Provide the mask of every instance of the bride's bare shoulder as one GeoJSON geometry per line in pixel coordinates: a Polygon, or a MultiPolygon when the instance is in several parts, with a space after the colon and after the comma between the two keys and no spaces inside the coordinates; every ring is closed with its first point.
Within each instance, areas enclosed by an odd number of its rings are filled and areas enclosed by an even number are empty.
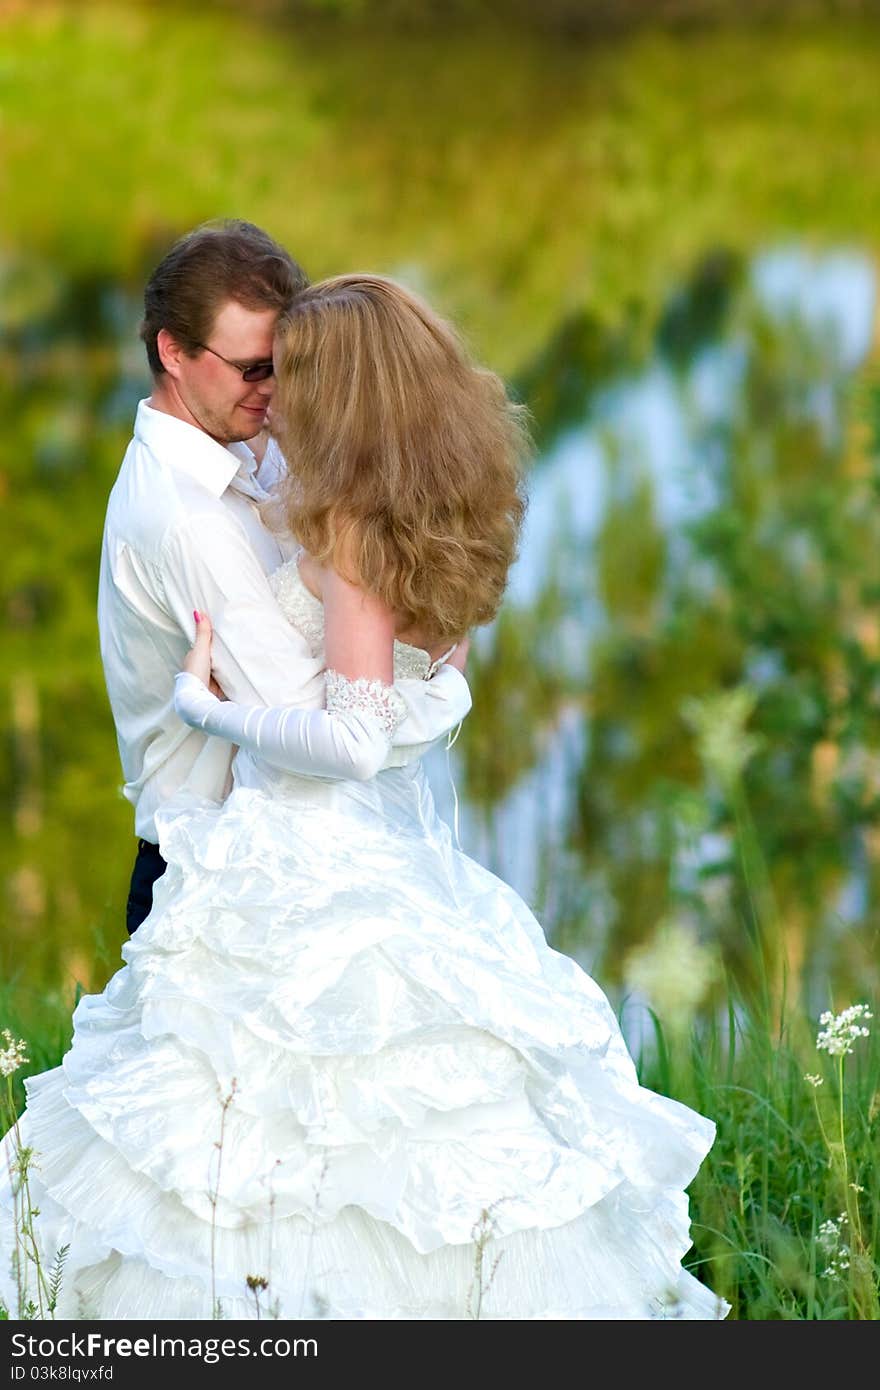
{"type": "Polygon", "coordinates": [[[315,598],[323,600],[326,571],[326,567],[322,566],[304,550],[296,556],[296,562],[300,577],[305,586],[315,598]]]}

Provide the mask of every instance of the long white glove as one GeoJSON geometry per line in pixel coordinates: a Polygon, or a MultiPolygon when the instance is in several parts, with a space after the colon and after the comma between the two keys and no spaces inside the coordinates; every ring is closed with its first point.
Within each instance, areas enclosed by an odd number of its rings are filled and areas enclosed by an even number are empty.
{"type": "Polygon", "coordinates": [[[326,710],[305,710],[291,706],[268,707],[218,700],[197,676],[185,671],[176,676],[174,702],[176,713],[187,724],[249,750],[279,769],[304,775],[366,781],[380,770],[388,757],[394,730],[408,714],[406,703],[392,685],[362,678],[353,681],[329,669],[326,674],[326,710]]]}

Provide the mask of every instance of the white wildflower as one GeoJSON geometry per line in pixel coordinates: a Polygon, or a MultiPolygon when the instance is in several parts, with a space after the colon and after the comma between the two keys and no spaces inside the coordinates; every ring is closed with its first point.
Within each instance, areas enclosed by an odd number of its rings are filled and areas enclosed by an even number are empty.
{"type": "Polygon", "coordinates": [[[842,1228],[847,1221],[846,1213],[841,1213],[836,1219],[828,1219],[820,1225],[817,1235],[817,1243],[824,1253],[832,1254],[839,1250],[842,1228]]]}
{"type": "Polygon", "coordinates": [[[850,1251],[847,1245],[841,1244],[823,1272],[826,1277],[837,1280],[841,1280],[844,1274],[850,1267],[850,1251]]]}
{"type": "Polygon", "coordinates": [[[25,1051],[27,1044],[22,1040],[14,1040],[12,1034],[8,1029],[4,1029],[0,1035],[7,1046],[0,1048],[0,1075],[8,1077],[15,1073],[21,1066],[30,1060],[25,1051]]]}
{"type": "Polygon", "coordinates": [[[859,1037],[869,1037],[869,1030],[863,1023],[874,1018],[867,1005],[858,1004],[849,1007],[836,1016],[829,1011],[824,1012],[820,1017],[821,1030],[817,1037],[816,1045],[818,1050],[826,1050],[831,1056],[842,1056],[853,1052],[853,1044],[859,1037]]]}
{"type": "Polygon", "coordinates": [[[813,1087],[816,1088],[824,1084],[824,1078],[818,1074],[805,1073],[803,1079],[813,1087]]]}
{"type": "Polygon", "coordinates": [[[862,1193],[866,1190],[864,1186],[855,1182],[851,1182],[849,1185],[852,1190],[858,1194],[862,1193]]]}
{"type": "Polygon", "coordinates": [[[628,984],[647,997],[663,1023],[675,1030],[686,1029],[698,1007],[722,973],[717,948],[700,942],[694,929],[684,922],[666,917],[659,924],[651,940],[630,950],[624,962],[624,973],[628,984]]]}
{"type": "Polygon", "coordinates": [[[747,763],[763,745],[764,740],[759,736],[747,733],[745,726],[755,707],[758,693],[745,684],[698,698],[690,698],[682,704],[682,715],[696,733],[700,757],[707,771],[715,776],[725,787],[738,779],[747,763]]]}
{"type": "Polygon", "coordinates": [[[828,1219],[821,1224],[817,1233],[817,1245],[828,1261],[823,1273],[825,1277],[840,1280],[850,1265],[850,1248],[842,1239],[843,1226],[847,1223],[847,1216],[843,1212],[835,1219],[828,1219]]]}

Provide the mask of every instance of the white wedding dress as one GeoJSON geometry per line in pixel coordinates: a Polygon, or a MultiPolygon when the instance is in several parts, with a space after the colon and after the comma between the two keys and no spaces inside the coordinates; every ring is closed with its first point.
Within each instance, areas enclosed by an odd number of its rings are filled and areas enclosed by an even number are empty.
{"type": "MultiPolygon", "coordinates": [[[[121,953],[126,962],[100,995],[82,997],[74,1013],[75,1037],[60,1067],[30,1078],[20,1137],[36,1151],[31,1186],[44,1262],[69,1243],[57,1317],[111,1319],[210,1319],[217,1299],[225,1318],[267,1316],[349,1319],[719,1319],[728,1308],[679,1264],[691,1244],[686,1190],[714,1139],[714,1124],[677,1102],[641,1088],[612,1010],[602,992],[575,962],[548,947],[540,925],[512,889],[453,847],[419,764],[381,772],[367,781],[325,781],[282,773],[243,749],[236,756],[236,787],[223,805],[182,797],[160,817],[161,848],[168,862],[150,915],[121,953]]],[[[323,645],[322,610],[291,561],[274,576],[277,600],[317,653],[323,645]]],[[[13,1223],[2,1211],[0,1293],[15,1312],[15,1289],[8,1277],[13,1223]]],[[[428,655],[398,643],[395,674],[428,674],[428,655]]],[[[10,1179],[4,1172],[2,1202],[11,1207],[10,1179]]]]}

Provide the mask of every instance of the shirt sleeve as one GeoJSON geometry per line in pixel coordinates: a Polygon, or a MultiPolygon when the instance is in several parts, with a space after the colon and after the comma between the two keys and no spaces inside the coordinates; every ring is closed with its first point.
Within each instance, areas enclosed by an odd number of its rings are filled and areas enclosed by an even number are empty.
{"type": "Polygon", "coordinates": [[[451,665],[445,665],[429,680],[406,678],[395,682],[395,689],[401,698],[407,712],[395,730],[386,766],[398,766],[416,759],[435,743],[446,736],[464,720],[473,705],[469,687],[464,675],[451,665]]]}
{"type": "Polygon", "coordinates": [[[245,535],[234,519],[213,515],[191,517],[168,533],[163,551],[162,578],[168,610],[186,635],[194,634],[193,609],[205,609],[213,625],[212,659],[218,682],[231,700],[249,704],[284,705],[318,709],[324,706],[323,663],[312,655],[305,638],[285,619],[269,587],[267,579],[245,535]]]}

